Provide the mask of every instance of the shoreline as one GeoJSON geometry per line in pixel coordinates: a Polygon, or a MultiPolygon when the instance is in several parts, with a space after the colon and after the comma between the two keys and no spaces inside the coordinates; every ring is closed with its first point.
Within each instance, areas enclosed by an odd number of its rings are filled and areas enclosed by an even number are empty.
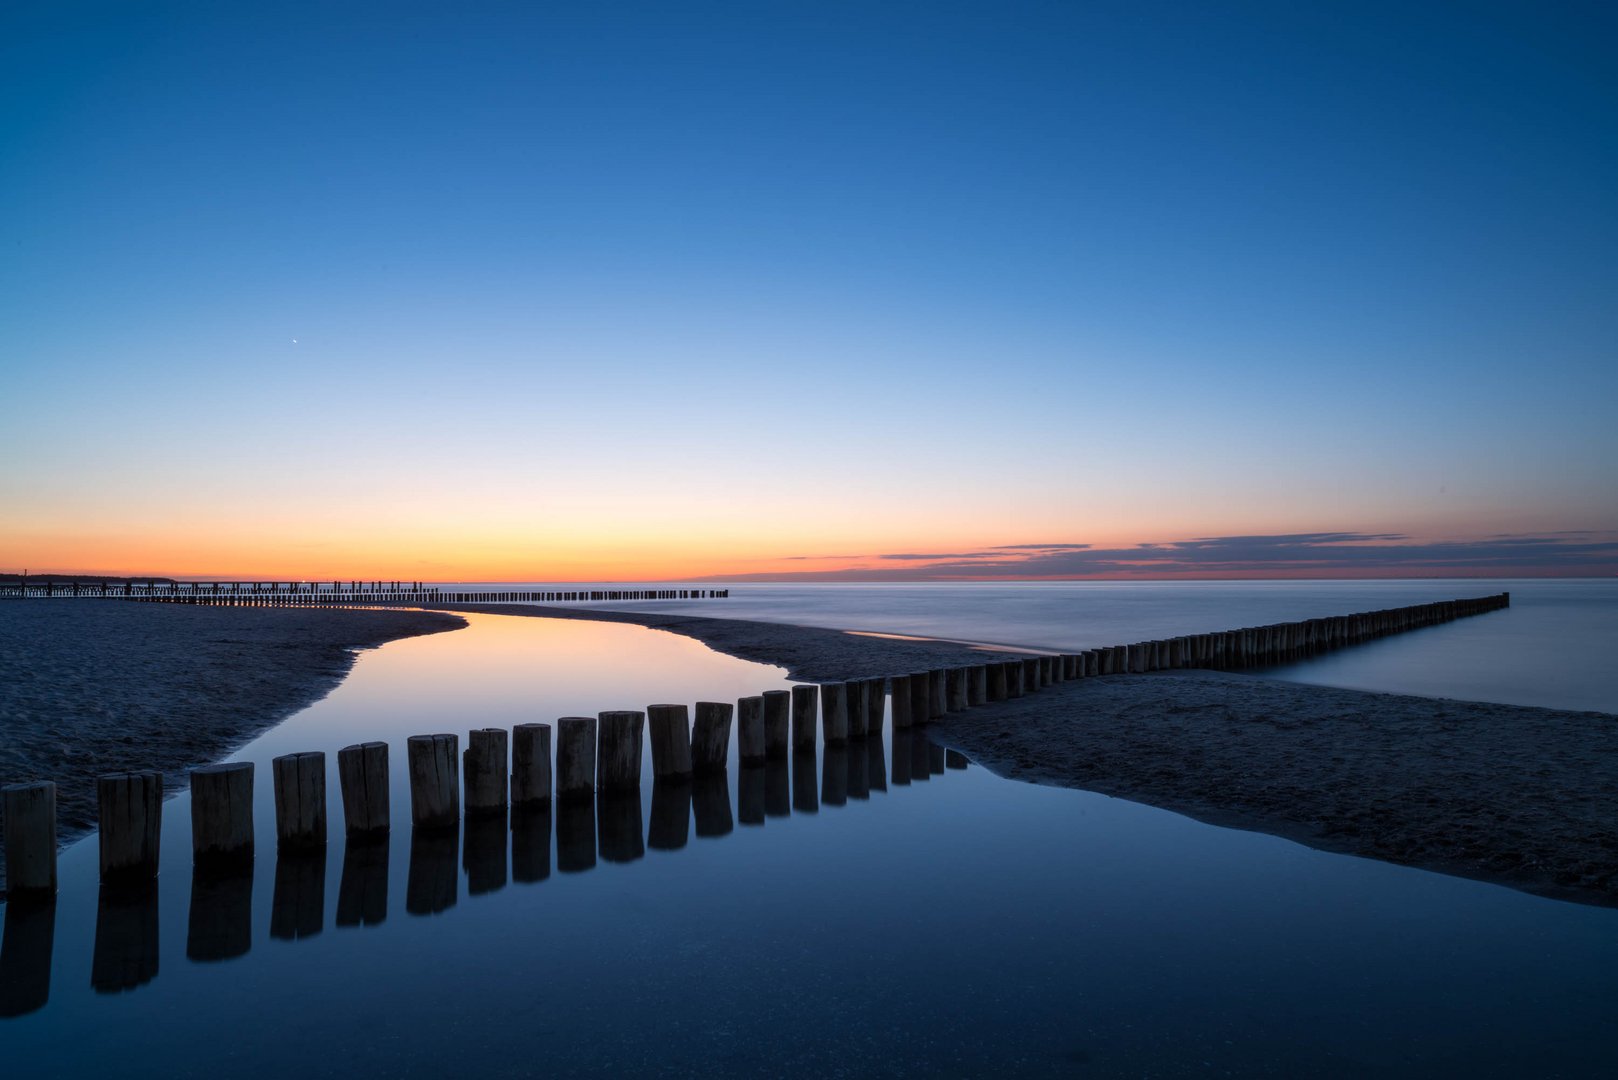
{"type": "MultiPolygon", "coordinates": [[[[351,671],[359,652],[398,639],[458,629],[467,624],[453,615],[412,610],[252,608],[132,604],[119,600],[80,599],[67,603],[13,601],[0,612],[0,784],[43,778],[57,783],[58,849],[93,830],[96,816],[95,777],[109,772],[155,770],[164,773],[166,798],[186,788],[189,768],[222,760],[242,745],[333,691],[351,671]]],[[[0,857],[0,897],[4,896],[3,861],[0,857]]]]}
{"type": "MultiPolygon", "coordinates": [[[[931,735],[1003,778],[1091,791],[1169,810],[1213,825],[1267,833],[1326,852],[1359,856],[1498,884],[1546,897],[1602,906],[1618,906],[1618,717],[1605,714],[1400,695],[1287,682],[1254,674],[1188,670],[1082,679],[943,718],[931,735]]],[[[785,667],[796,681],[829,682],[980,662],[1019,651],[924,639],[690,615],[459,604],[450,610],[519,616],[626,622],[688,636],[731,656],[785,667]]]]}

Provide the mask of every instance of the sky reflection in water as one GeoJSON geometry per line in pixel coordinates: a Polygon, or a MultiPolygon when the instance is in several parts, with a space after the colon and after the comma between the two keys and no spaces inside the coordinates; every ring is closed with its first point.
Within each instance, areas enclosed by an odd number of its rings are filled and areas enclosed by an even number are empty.
{"type": "Polygon", "coordinates": [[[144,897],[97,897],[94,838],[68,851],[55,909],[7,911],[7,993],[25,993],[48,972],[48,1005],[0,1024],[0,1056],[73,1076],[138,1062],[161,1074],[200,1075],[247,1068],[334,1073],[667,1071],[1035,1074],[1464,1072],[1499,1075],[1596,1071],[1615,1064],[1613,1006],[1618,999],[1618,913],[1539,899],[1492,886],[1319,852],[1100,796],[1001,781],[924,740],[884,739],[744,772],[733,762],[722,787],[655,788],[647,753],[641,794],[469,827],[451,839],[412,835],[402,763],[405,736],[579,715],[664,701],[728,700],[786,685],[779,670],[732,660],[681,637],[627,626],[476,616],[467,631],[393,643],[366,655],[338,691],[234,755],[257,763],[258,858],[251,880],[192,878],[187,797],[166,803],[162,877],[144,897]],[[268,759],[308,748],[329,754],[332,841],[322,859],[275,857],[268,759]],[[391,743],[394,832],[384,846],[345,845],[335,779],[335,750],[367,738],[391,743]]]}

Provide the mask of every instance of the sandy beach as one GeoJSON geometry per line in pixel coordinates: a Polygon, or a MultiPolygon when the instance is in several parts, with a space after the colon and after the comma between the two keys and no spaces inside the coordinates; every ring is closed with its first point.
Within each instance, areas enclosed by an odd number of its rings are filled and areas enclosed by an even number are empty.
{"type": "Polygon", "coordinates": [[[182,790],[189,767],[220,760],[236,747],[330,692],[352,668],[355,652],[399,638],[460,628],[465,621],[443,613],[396,610],[311,610],[134,604],[116,600],[77,600],[65,602],[19,601],[0,606],[0,784],[38,778],[58,783],[58,841],[64,843],[94,827],[96,776],[112,771],[162,770],[168,791],[182,790]]]}
{"type": "MultiPolygon", "coordinates": [[[[1533,893],[1586,903],[1618,906],[1618,722],[1610,715],[1362,692],[1296,684],[1251,675],[1200,671],[1083,680],[960,714],[929,730],[929,734],[1006,778],[1089,790],[1172,810],[1211,823],[1281,836],[1323,850],[1356,855],[1504,884],[1533,893]]],[[[819,682],[878,676],[983,660],[984,650],[963,644],[885,637],[779,624],[702,617],[489,605],[471,610],[553,618],[618,620],[691,636],[722,652],[787,668],[791,679],[819,682]]]]}

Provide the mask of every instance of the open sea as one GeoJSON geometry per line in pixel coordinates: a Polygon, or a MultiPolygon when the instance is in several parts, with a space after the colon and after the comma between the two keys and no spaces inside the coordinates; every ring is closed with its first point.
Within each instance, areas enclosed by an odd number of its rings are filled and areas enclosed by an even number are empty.
{"type": "MultiPolygon", "coordinates": [[[[729,599],[609,604],[616,609],[667,611],[1068,651],[1510,591],[1511,609],[1387,639],[1268,673],[1277,678],[1349,688],[1618,714],[1618,579],[1590,579],[1318,581],[1065,582],[939,584],[732,584],[729,599]]],[[[559,587],[550,583],[504,583],[495,587],[538,589],[559,587]]],[[[617,588],[625,583],[604,583],[584,588],[617,588]]]]}
{"type": "MultiPolygon", "coordinates": [[[[464,824],[447,836],[411,830],[404,738],[671,702],[724,701],[790,685],[780,669],[724,657],[689,639],[628,625],[472,616],[467,630],[393,642],[362,655],[342,686],[231,756],[256,766],[257,859],[250,871],[220,879],[192,874],[188,794],[164,804],[162,872],[149,890],[101,889],[94,836],[65,850],[54,904],[6,906],[0,983],[0,1061],[22,1074],[216,1077],[250,1071],[316,1076],[1378,1076],[1601,1077],[1618,1074],[1618,911],[1544,899],[1494,885],[1320,851],[1098,794],[1008,782],[908,730],[743,769],[697,784],[653,784],[647,760],[639,793],[464,824]],[[313,858],[276,852],[268,763],[275,755],[313,749],[328,753],[329,843],[313,858]],[[345,842],[333,759],[340,746],[377,738],[391,744],[393,832],[380,846],[345,842]]],[[[645,607],[1031,646],[1073,648],[1511,590],[1512,609],[1384,640],[1275,673],[1286,678],[1386,690],[1613,711],[1618,588],[1613,582],[1445,582],[733,587],[731,599],[645,607]]]]}

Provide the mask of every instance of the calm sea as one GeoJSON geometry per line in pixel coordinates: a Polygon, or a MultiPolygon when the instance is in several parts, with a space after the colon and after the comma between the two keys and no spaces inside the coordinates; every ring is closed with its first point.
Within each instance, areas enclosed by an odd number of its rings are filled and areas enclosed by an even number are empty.
{"type": "MultiPolygon", "coordinates": [[[[729,599],[612,604],[616,608],[671,611],[837,628],[1071,650],[1511,591],[1510,609],[1365,645],[1271,672],[1284,679],[1343,687],[1470,700],[1618,713],[1618,580],[1447,580],[1380,581],[1104,582],[927,584],[734,584],[729,599]]],[[[509,587],[545,588],[547,583],[511,583],[509,587]]]]}

